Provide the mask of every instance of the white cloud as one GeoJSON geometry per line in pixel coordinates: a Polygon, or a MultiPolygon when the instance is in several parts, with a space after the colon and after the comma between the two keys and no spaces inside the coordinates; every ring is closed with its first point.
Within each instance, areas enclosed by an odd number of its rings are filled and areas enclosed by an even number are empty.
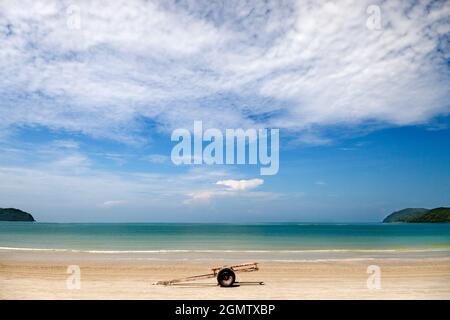
{"type": "Polygon", "coordinates": [[[368,30],[366,8],[373,1],[330,1],[245,2],[229,2],[225,5],[209,1],[198,1],[188,4],[164,1],[77,1],[81,16],[81,30],[68,29],[66,9],[72,1],[19,1],[0,2],[0,95],[0,114],[3,128],[15,125],[39,125],[116,139],[127,142],[143,139],[139,132],[141,126],[140,119],[149,118],[160,124],[160,130],[190,125],[195,118],[217,127],[246,127],[261,124],[285,129],[309,143],[325,143],[328,137],[309,135],[310,129],[336,125],[355,126],[369,122],[397,125],[425,123],[434,116],[449,113],[450,77],[447,61],[450,57],[448,45],[450,2],[430,2],[391,1],[380,3],[382,30],[368,30]]]}
{"type": "Polygon", "coordinates": [[[109,208],[118,206],[122,205],[127,204],[127,201],[121,200],[108,200],[110,201],[106,201],[100,204],[99,206],[105,208],[109,208]]]}
{"type": "Polygon", "coordinates": [[[68,169],[73,168],[78,168],[87,166],[89,162],[88,158],[82,155],[77,154],[75,155],[71,155],[62,157],[52,162],[51,161],[51,166],[63,167],[68,169]]]}
{"type": "Polygon", "coordinates": [[[263,184],[265,180],[261,179],[240,180],[233,180],[229,179],[231,180],[220,180],[215,183],[218,185],[222,185],[227,186],[229,189],[234,190],[241,190],[241,191],[255,188],[263,184]]]}

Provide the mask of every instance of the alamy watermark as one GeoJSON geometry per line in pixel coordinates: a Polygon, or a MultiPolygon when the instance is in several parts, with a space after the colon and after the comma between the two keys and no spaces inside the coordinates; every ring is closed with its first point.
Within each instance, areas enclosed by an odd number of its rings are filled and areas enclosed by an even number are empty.
{"type": "Polygon", "coordinates": [[[381,268],[377,265],[369,265],[366,271],[369,275],[370,274],[366,282],[367,288],[370,290],[380,290],[381,288],[381,268]]]}
{"type": "Polygon", "coordinates": [[[68,29],[73,30],[80,30],[81,28],[81,10],[79,6],[71,4],[66,9],[66,14],[67,18],[66,23],[68,29]]]}
{"type": "Polygon", "coordinates": [[[366,21],[366,27],[370,30],[380,30],[382,29],[381,18],[381,10],[380,6],[376,5],[370,5],[366,8],[366,12],[368,16],[369,15],[366,21]]]}
{"type": "Polygon", "coordinates": [[[66,288],[70,290],[77,290],[81,289],[81,270],[79,266],[77,265],[69,265],[66,271],[66,273],[70,274],[66,280],[66,288]]]}
{"type": "Polygon", "coordinates": [[[202,121],[194,121],[194,129],[192,134],[188,129],[182,128],[175,129],[172,133],[170,140],[179,142],[173,148],[171,154],[171,159],[174,164],[178,165],[185,164],[191,165],[208,164],[206,165],[223,164],[232,165],[236,164],[241,165],[247,164],[252,165],[260,165],[260,175],[274,175],[278,173],[279,167],[279,129],[226,129],[224,134],[220,129],[214,128],[209,128],[204,131],[202,121]]]}

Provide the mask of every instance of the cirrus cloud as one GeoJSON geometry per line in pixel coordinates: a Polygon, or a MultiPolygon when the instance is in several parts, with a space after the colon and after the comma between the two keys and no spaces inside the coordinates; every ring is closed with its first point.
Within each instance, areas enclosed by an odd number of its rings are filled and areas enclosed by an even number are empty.
{"type": "Polygon", "coordinates": [[[246,127],[260,125],[282,128],[312,144],[329,140],[319,135],[313,137],[314,130],[334,125],[357,126],[373,123],[391,126],[428,123],[433,117],[449,113],[450,83],[448,38],[450,33],[450,3],[443,1],[392,1],[379,3],[381,18],[381,30],[371,30],[365,26],[369,16],[365,10],[373,1],[250,1],[230,1],[225,4],[208,1],[94,1],[77,1],[81,29],[68,28],[68,19],[74,18],[66,11],[73,1],[42,1],[0,2],[0,96],[1,128],[36,125],[130,142],[143,139],[141,131],[149,118],[159,131],[190,124],[196,119],[204,120],[205,124],[218,127],[246,127]]]}

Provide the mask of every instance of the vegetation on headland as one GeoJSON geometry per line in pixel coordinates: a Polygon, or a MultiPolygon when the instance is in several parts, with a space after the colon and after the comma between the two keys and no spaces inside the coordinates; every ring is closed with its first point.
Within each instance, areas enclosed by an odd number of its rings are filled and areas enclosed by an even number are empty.
{"type": "Polygon", "coordinates": [[[26,221],[31,222],[35,221],[35,220],[31,214],[15,208],[0,208],[0,221],[26,221]]]}
{"type": "Polygon", "coordinates": [[[429,210],[431,209],[417,208],[409,208],[394,212],[386,217],[383,221],[383,223],[401,222],[414,223],[441,223],[450,222],[450,208],[446,207],[440,207],[429,210]]]}
{"type": "Polygon", "coordinates": [[[436,208],[429,211],[423,215],[415,218],[410,222],[450,222],[450,208],[440,207],[441,208],[436,208]]]}
{"type": "Polygon", "coordinates": [[[428,212],[429,210],[430,209],[420,208],[407,208],[402,210],[394,212],[387,216],[383,221],[384,223],[395,222],[409,222],[413,219],[418,217],[428,212]]]}

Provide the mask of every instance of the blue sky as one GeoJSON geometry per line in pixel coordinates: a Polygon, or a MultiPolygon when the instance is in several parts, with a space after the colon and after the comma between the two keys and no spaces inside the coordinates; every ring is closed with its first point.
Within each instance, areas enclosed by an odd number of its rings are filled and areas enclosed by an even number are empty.
{"type": "Polygon", "coordinates": [[[450,6],[448,2],[393,1],[389,2],[341,1],[334,3],[323,1],[243,1],[221,3],[212,1],[116,1],[112,3],[80,1],[31,1],[27,5],[2,1],[0,8],[0,207],[16,207],[32,212],[39,221],[200,221],[245,222],[279,221],[358,222],[378,221],[392,211],[406,207],[450,206],[450,73],[449,62],[450,6]],[[179,127],[191,129],[195,120],[202,120],[205,127],[226,128],[280,128],[280,169],[276,176],[260,176],[258,166],[222,165],[175,166],[170,159],[172,130],[179,127]],[[220,181],[243,181],[243,188],[220,184],[220,181]]]}

